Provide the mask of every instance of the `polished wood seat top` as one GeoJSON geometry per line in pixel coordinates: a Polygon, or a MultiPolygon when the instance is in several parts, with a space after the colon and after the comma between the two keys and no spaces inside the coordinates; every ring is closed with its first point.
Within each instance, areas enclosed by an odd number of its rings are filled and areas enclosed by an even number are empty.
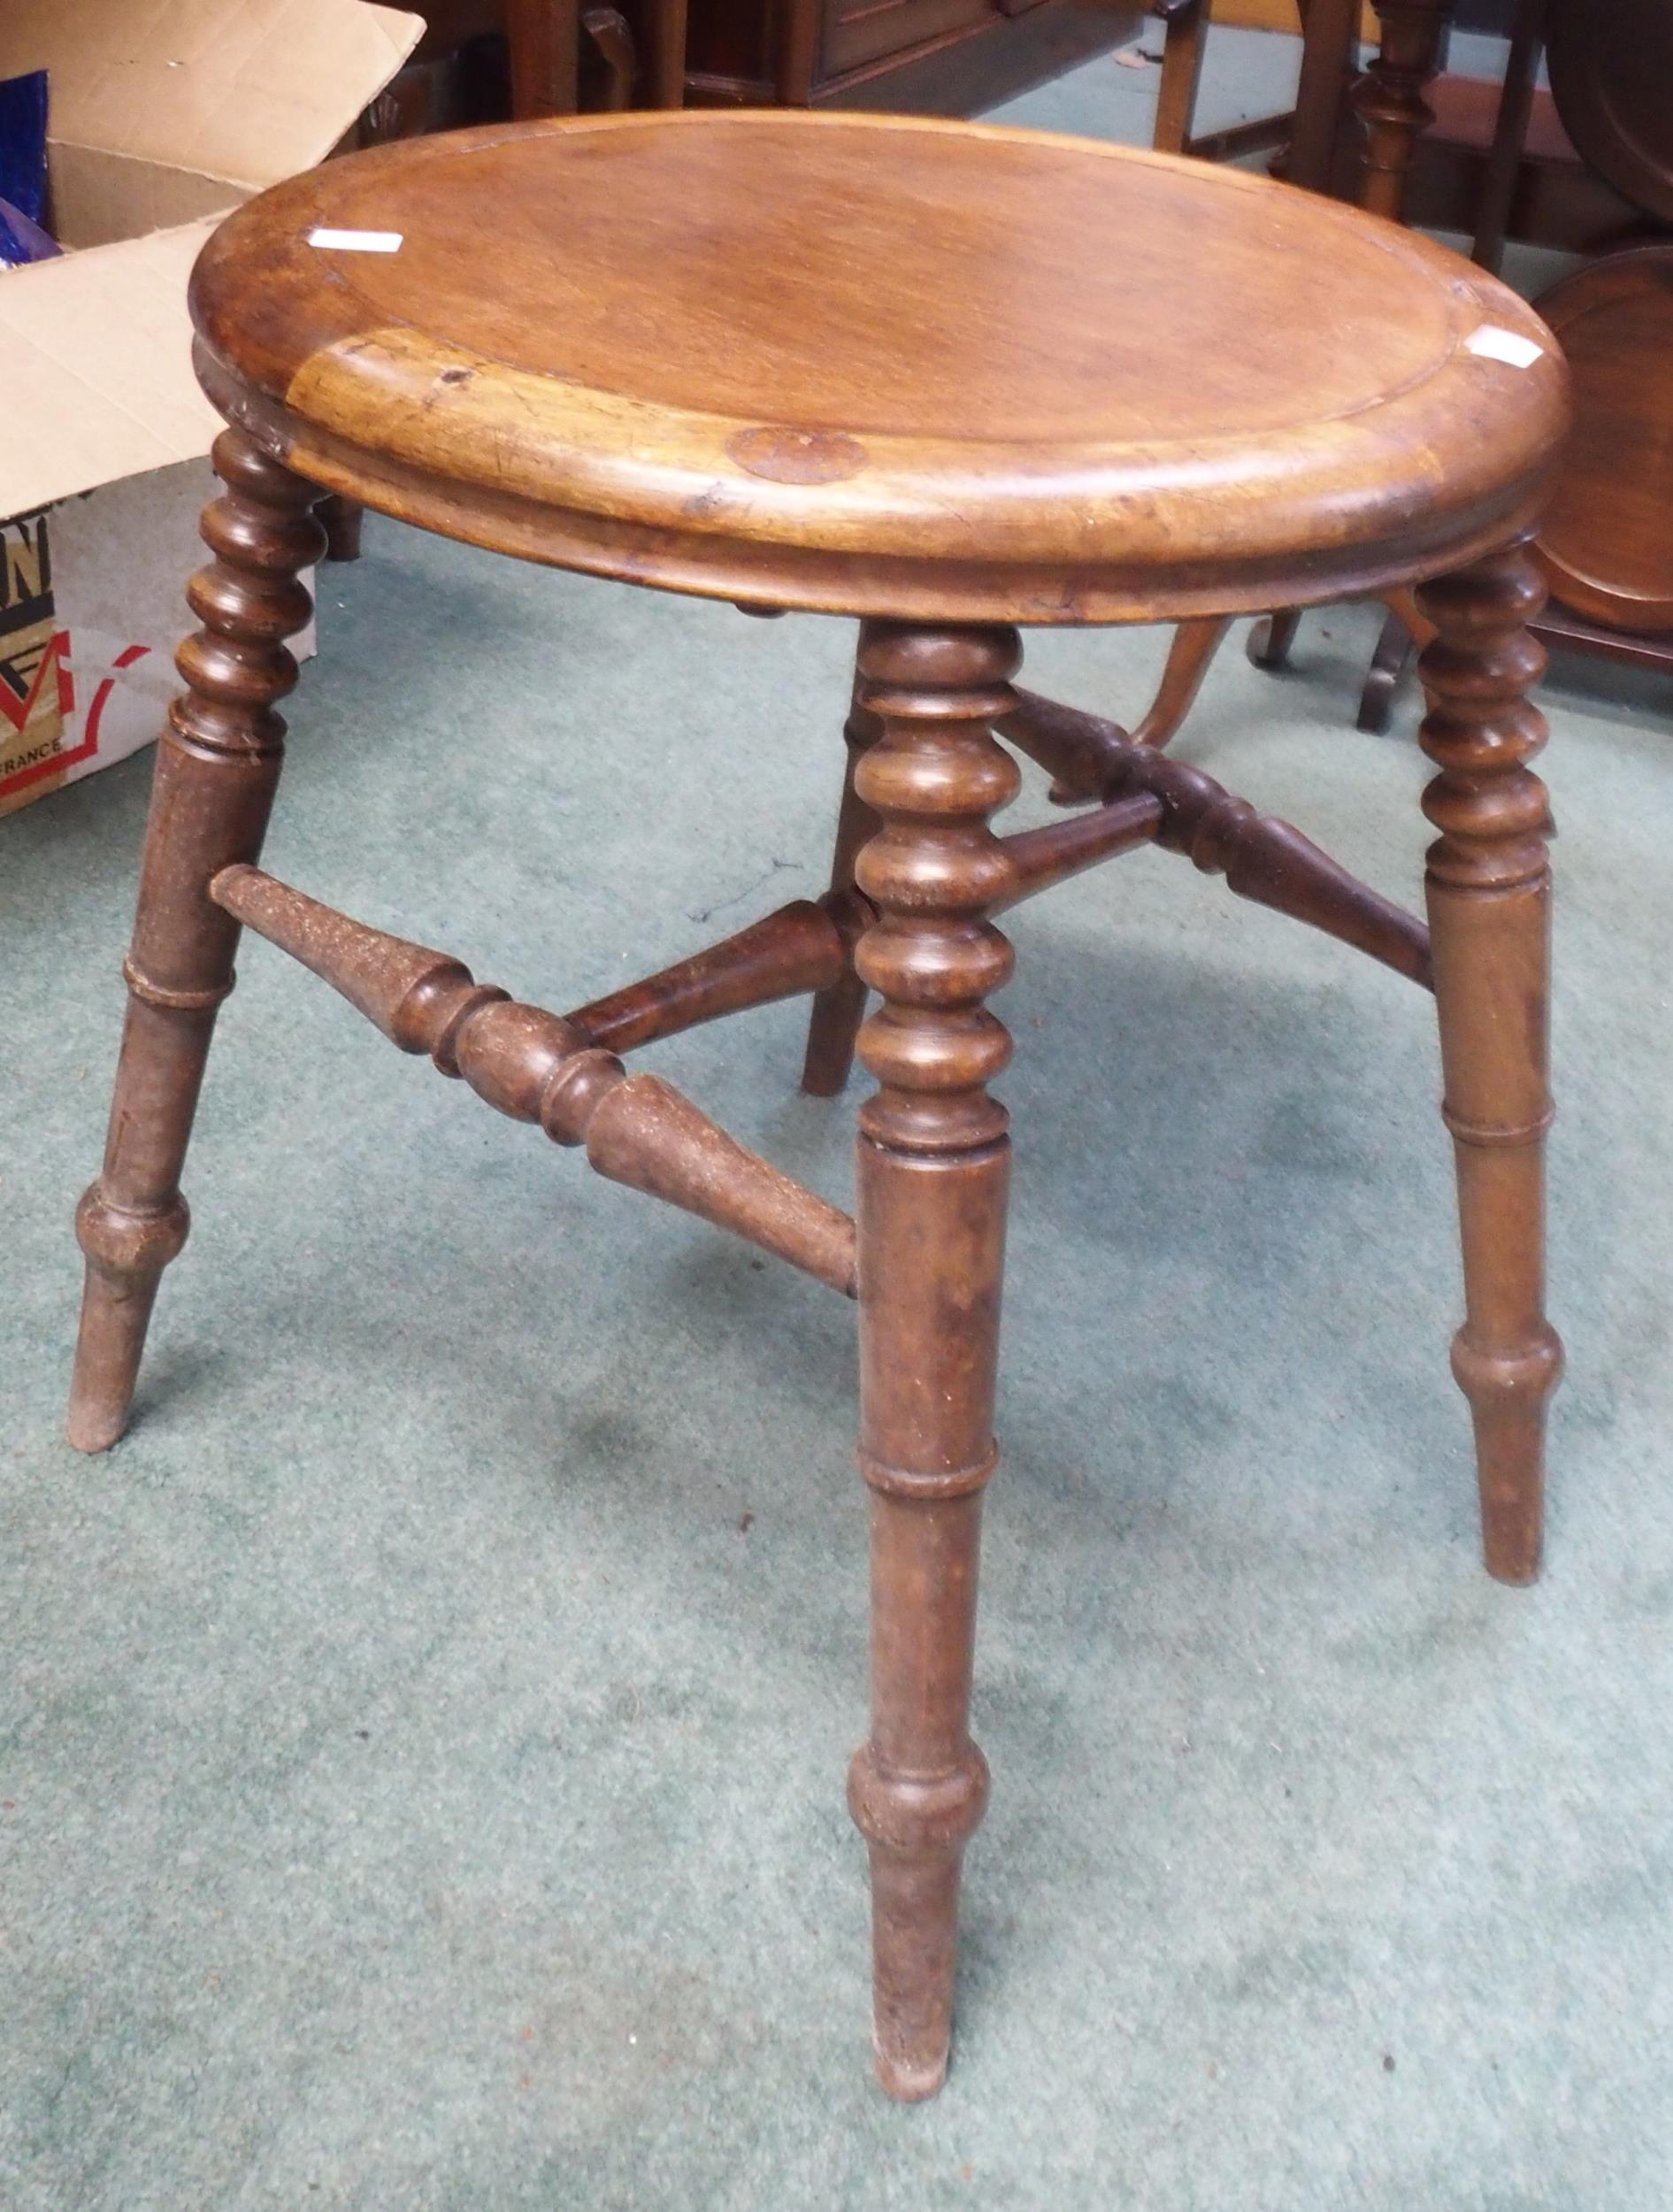
{"type": "Polygon", "coordinates": [[[203,251],[191,295],[205,388],[272,453],[320,483],[451,534],[566,566],[746,602],[922,617],[1074,623],[1295,603],[1420,576],[1497,544],[1535,509],[1566,414],[1565,377],[1547,332],[1508,289],[1439,248],[1344,206],[1239,172],[1043,134],[887,116],[698,111],[569,119],[403,142],[325,165],[235,211],[203,251]]]}

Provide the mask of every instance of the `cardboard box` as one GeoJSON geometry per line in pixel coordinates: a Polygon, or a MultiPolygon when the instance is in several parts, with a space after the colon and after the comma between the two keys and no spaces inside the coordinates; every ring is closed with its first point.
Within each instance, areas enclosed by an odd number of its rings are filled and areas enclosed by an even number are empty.
{"type": "Polygon", "coordinates": [[[0,76],[49,70],[50,227],[66,252],[58,259],[0,273],[0,814],[127,754],[156,735],[172,687],[172,650],[188,623],[180,589],[203,557],[195,518],[213,482],[203,457],[220,426],[192,375],[186,286],[195,256],[221,215],[247,196],[324,158],[398,69],[424,29],[420,18],[360,0],[0,0],[0,76]]]}

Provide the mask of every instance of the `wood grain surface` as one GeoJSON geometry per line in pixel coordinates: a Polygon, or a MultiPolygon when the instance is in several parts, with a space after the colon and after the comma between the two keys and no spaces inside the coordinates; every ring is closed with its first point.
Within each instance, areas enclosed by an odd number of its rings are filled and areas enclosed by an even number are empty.
{"type": "Polygon", "coordinates": [[[1509,291],[1429,242],[1262,177],[1055,135],[891,117],[694,112],[567,119],[401,143],[334,163],[246,204],[205,249],[192,286],[203,377],[214,399],[266,449],[320,483],[459,537],[596,572],[749,602],[878,614],[1048,622],[1140,618],[1317,600],[1410,578],[1503,541],[1537,505],[1564,407],[1564,378],[1541,325],[1509,291]],[[1526,369],[1468,349],[1483,322],[1505,327],[1542,349],[1526,369]],[[309,242],[318,227],[399,235],[395,253],[341,251],[309,242]]]}

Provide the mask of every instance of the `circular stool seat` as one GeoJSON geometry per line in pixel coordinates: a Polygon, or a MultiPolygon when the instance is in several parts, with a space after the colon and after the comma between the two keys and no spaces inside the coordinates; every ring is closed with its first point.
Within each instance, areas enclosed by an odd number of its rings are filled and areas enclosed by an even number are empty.
{"type": "Polygon", "coordinates": [[[487,127],[334,162],[258,196],[225,223],[200,259],[191,294],[204,385],[225,412],[311,480],[431,527],[526,557],[746,603],[898,616],[1049,623],[1169,618],[1301,603],[1405,582],[1500,542],[1536,511],[1566,400],[1546,330],[1508,288],[1421,240],[1345,206],[1241,172],[1054,135],[884,116],[693,111],[487,127]]]}

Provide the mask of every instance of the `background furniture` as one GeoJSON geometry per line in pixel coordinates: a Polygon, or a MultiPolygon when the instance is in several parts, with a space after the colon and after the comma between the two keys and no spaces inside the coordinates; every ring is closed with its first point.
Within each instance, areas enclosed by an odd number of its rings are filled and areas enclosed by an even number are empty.
{"type": "Polygon", "coordinates": [[[853,105],[948,114],[967,114],[1048,80],[1132,38],[1141,19],[1140,7],[1117,0],[420,0],[430,30],[410,66],[379,105],[385,121],[365,134],[365,144],[416,131],[457,127],[501,113],[526,117],[618,108],[714,104],[853,105]]]}
{"type": "Polygon", "coordinates": [[[1577,425],[1539,541],[1539,554],[1554,591],[1574,615],[1594,627],[1594,649],[1615,650],[1673,668],[1673,241],[1614,253],[1579,269],[1542,296],[1540,309],[1565,347],[1577,387],[1577,425]]]}
{"type": "Polygon", "coordinates": [[[932,2094],[948,2063],[961,1859],[986,1800],[986,1766],[969,1732],[981,1495],[996,1463],[993,1414],[1009,1157],[1006,1109],[988,1092],[1012,1046],[989,1002],[1013,967],[995,917],[1097,862],[1154,843],[1434,992],[1457,1168],[1467,1308],[1452,1360],[1475,1422],[1485,1560],[1503,1579],[1531,1579],[1539,1555],[1546,1406],[1562,1357],[1542,1309],[1548,876],[1527,618],[1541,592],[1524,548],[1565,416],[1565,377],[1553,351],[1516,371],[1462,342],[1483,320],[1541,338],[1520,301],[1429,243],[1227,168],[1161,163],[1071,140],[895,118],[693,113],[584,119],[404,142],[324,166],[242,208],[205,249],[191,288],[202,383],[227,419],[181,670],[186,684],[160,747],[127,985],[130,1003],[104,1163],[77,1217],[88,1267],[69,1422],[73,1443],[101,1449],[122,1432],[161,1273],[187,1236],[180,1175],[211,1032],[247,926],[330,982],[387,1036],[625,1185],[716,1222],[859,1304],[860,1465],[871,1494],[872,1718],[848,1793],[871,1857],[876,2062],[891,2094],[932,2094]],[[736,603],[860,616],[857,687],[833,885],[674,967],[558,1017],[476,982],[461,962],[357,922],[256,866],[280,771],[284,722],[321,487],[501,553],[736,603]],[[1427,926],[1198,771],[1012,685],[1022,655],[1015,626],[1205,618],[1431,580],[1422,595],[1434,626],[1427,926]],[[783,996],[818,994],[809,1073],[833,1087],[867,987],[882,1001],[856,1039],[875,1089],[860,1109],[853,1219],[619,1056],[702,1021],[783,996]],[[990,826],[1023,780],[996,730],[1083,803],[1068,819],[1001,837],[990,826]],[[400,253],[361,254],[313,244],[319,232],[400,232],[400,253]],[[1331,342],[1319,344],[1314,271],[1331,271],[1331,342]]]}
{"type": "MultiPolygon", "coordinates": [[[[1536,303],[1568,351],[1576,383],[1576,422],[1535,550],[1554,596],[1534,629],[1547,644],[1637,665],[1673,671],[1673,242],[1618,246],[1562,280],[1536,303]]],[[[1599,11],[1589,0],[1517,0],[1509,64],[1473,248],[1478,264],[1496,268],[1516,216],[1514,177],[1523,134],[1542,96],[1592,165],[1639,209],[1614,235],[1654,238],[1656,226],[1673,226],[1673,0],[1625,0],[1622,7],[1599,11]],[[1547,43],[1550,94],[1538,95],[1532,80],[1547,43]]],[[[1361,703],[1358,726],[1374,732],[1385,728],[1394,697],[1426,629],[1416,608],[1404,604],[1385,624],[1361,703]]]]}
{"type": "Polygon", "coordinates": [[[685,0],[422,0],[426,30],[405,68],[363,119],[357,142],[363,146],[508,116],[522,119],[579,111],[680,105],[684,96],[685,0]]]}
{"type": "Polygon", "coordinates": [[[1358,0],[1295,0],[1304,42],[1294,109],[1199,135],[1194,129],[1194,111],[1206,50],[1211,0],[1152,0],[1152,12],[1165,26],[1154,142],[1159,150],[1209,160],[1233,160],[1273,149],[1282,153],[1274,168],[1290,181],[1320,190],[1330,189],[1346,99],[1355,73],[1362,11],[1358,0]]]}
{"type": "MultiPolygon", "coordinates": [[[[1348,196],[1409,223],[1473,232],[1473,258],[1496,271],[1510,237],[1549,245],[1608,244],[1654,235],[1646,217],[1673,219],[1673,0],[1631,0],[1620,10],[1600,11],[1587,0],[1515,0],[1503,87],[1435,74],[1448,0],[1389,0],[1378,52],[1363,78],[1354,81],[1358,13],[1344,0],[1299,0],[1304,42],[1296,109],[1217,134],[1196,134],[1192,121],[1209,0],[1155,0],[1167,28],[1155,143],[1206,158],[1227,159],[1276,147],[1275,167],[1293,182],[1348,196]],[[1551,46],[1549,91],[1536,83],[1547,36],[1551,46]]],[[[1673,665],[1673,328],[1672,255],[1650,245],[1618,253],[1567,279],[1538,303],[1576,355],[1577,425],[1539,551],[1554,597],[1533,628],[1547,643],[1641,665],[1673,665]]],[[[1384,626],[1360,700],[1358,727],[1381,732],[1426,626],[1408,595],[1398,597],[1384,626]]],[[[1162,696],[1140,726],[1166,740],[1187,710],[1219,638],[1189,629],[1176,640],[1162,696]]],[[[1259,627],[1250,649],[1260,665],[1282,665],[1297,621],[1288,611],[1259,627]]]]}
{"type": "Polygon", "coordinates": [[[695,104],[848,106],[964,116],[1049,80],[1132,37],[1141,18],[1139,7],[1109,4],[1109,0],[689,0],[687,97],[695,104]]]}
{"type": "MultiPolygon", "coordinates": [[[[1165,28],[1156,144],[1213,159],[1231,159],[1276,148],[1280,174],[1424,227],[1479,236],[1491,211],[1499,238],[1586,251],[1635,229],[1638,209],[1601,166],[1587,166],[1569,134],[1552,92],[1535,83],[1538,47],[1527,0],[1516,0],[1510,23],[1516,106],[1508,118],[1499,83],[1439,69],[1454,0],[1394,0],[1375,11],[1381,30],[1378,55],[1355,95],[1361,14],[1343,0],[1295,0],[1304,48],[1296,105],[1289,111],[1201,135],[1193,129],[1195,91],[1213,0],[1152,0],[1165,28]],[[1367,157],[1363,124],[1372,125],[1369,180],[1361,181],[1367,157]],[[1378,135],[1393,165],[1385,183],[1376,174],[1387,166],[1378,135]]],[[[1579,0],[1568,19],[1615,26],[1615,12],[1579,0]]]]}

